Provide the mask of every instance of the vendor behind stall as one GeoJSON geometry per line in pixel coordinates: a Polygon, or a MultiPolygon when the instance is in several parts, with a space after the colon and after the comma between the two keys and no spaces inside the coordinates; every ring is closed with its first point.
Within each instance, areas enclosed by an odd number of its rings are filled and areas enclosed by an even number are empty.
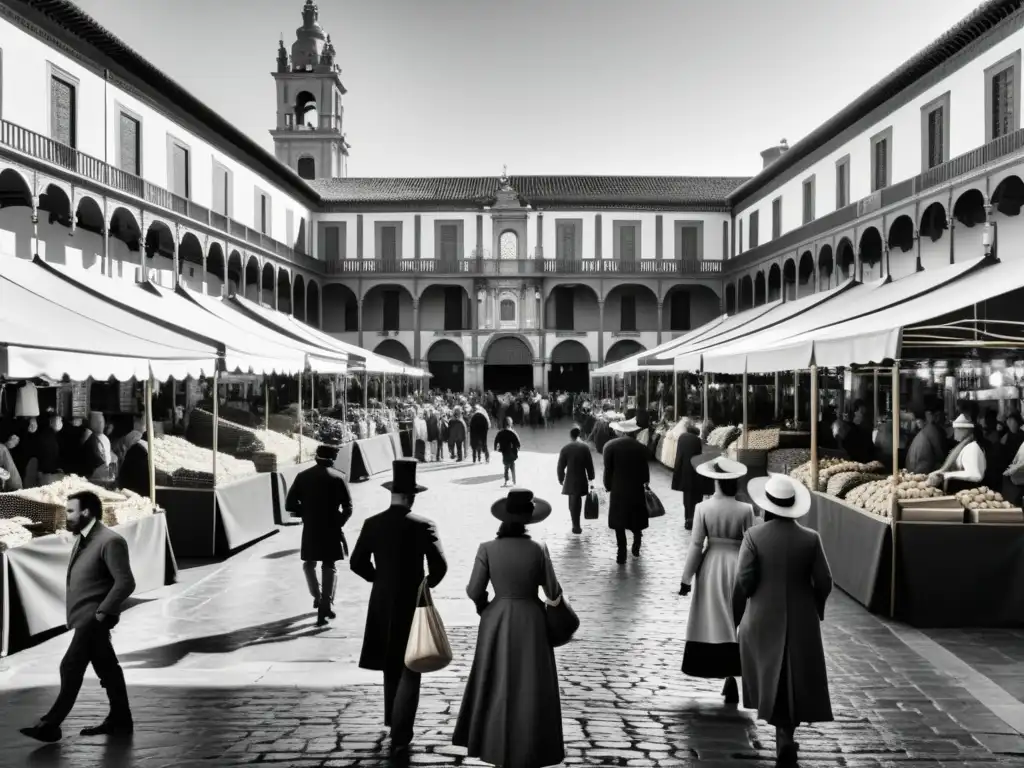
{"type": "Polygon", "coordinates": [[[874,460],[874,448],[871,431],[867,428],[867,406],[863,400],[857,399],[852,406],[850,420],[842,424],[837,437],[840,446],[851,460],[860,463],[868,463],[874,460]]]}
{"type": "Polygon", "coordinates": [[[946,439],[943,429],[944,414],[941,402],[929,399],[925,404],[923,411],[917,415],[923,422],[923,426],[911,443],[906,458],[906,467],[909,472],[916,474],[930,474],[938,470],[947,454],[946,439]]]}
{"type": "Polygon", "coordinates": [[[929,475],[929,483],[936,487],[944,487],[947,494],[982,484],[987,470],[987,462],[983,446],[984,436],[981,428],[976,426],[969,417],[961,413],[953,423],[953,431],[957,444],[948,455],[942,466],[936,471],[929,475]]]}

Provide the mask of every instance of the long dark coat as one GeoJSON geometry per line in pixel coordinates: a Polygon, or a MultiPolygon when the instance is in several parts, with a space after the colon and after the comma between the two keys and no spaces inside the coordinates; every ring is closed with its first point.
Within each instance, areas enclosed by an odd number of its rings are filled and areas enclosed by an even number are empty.
{"type": "Polygon", "coordinates": [[[469,423],[470,438],[472,443],[486,443],[487,439],[487,433],[490,427],[490,422],[488,416],[480,411],[476,411],[471,417],[469,423]]]}
{"type": "MultiPolygon", "coordinates": [[[[704,449],[704,445],[697,435],[692,435],[688,432],[684,432],[679,437],[679,441],[676,445],[676,465],[672,469],[672,491],[705,491],[708,485],[703,482],[703,475],[698,475],[696,469],[693,465],[693,456],[700,456],[704,449]]],[[[714,481],[711,481],[712,485],[711,489],[708,493],[714,493],[714,481]]]]}
{"type": "Polygon", "coordinates": [[[334,562],[344,559],[343,528],[352,515],[352,502],[347,484],[342,473],[330,466],[318,462],[316,466],[306,469],[296,476],[286,497],[285,509],[293,515],[303,520],[300,556],[303,561],[321,561],[334,562]]]}
{"type": "Polygon", "coordinates": [[[428,586],[433,589],[444,578],[448,567],[434,523],[428,519],[412,513],[408,508],[392,506],[388,510],[368,518],[364,523],[350,560],[351,570],[372,585],[359,666],[364,669],[381,670],[403,666],[419,589],[424,577],[424,556],[428,566],[428,586]]]}
{"type": "Polygon", "coordinates": [[[576,440],[564,446],[560,452],[557,467],[557,474],[558,480],[562,487],[562,494],[573,496],[587,496],[590,484],[595,478],[595,473],[592,455],[589,446],[582,441],[576,440]]]}
{"type": "Polygon", "coordinates": [[[624,529],[641,532],[649,526],[644,489],[644,485],[650,481],[648,449],[631,437],[624,436],[612,439],[604,445],[603,458],[604,467],[603,484],[609,495],[608,526],[612,529],[624,529]]]}
{"type": "Polygon", "coordinates": [[[427,435],[428,442],[436,442],[441,438],[438,416],[432,412],[426,419],[427,435]]]}
{"type": "Polygon", "coordinates": [[[734,612],[737,619],[741,661],[744,707],[757,710],[758,716],[770,723],[775,719],[794,724],[833,721],[820,627],[826,601],[832,589],[831,573],[817,533],[789,519],[777,518],[746,531],[740,551],[734,594],[734,612]],[[778,687],[784,664],[789,685],[789,713],[775,712],[778,687]]]}
{"type": "Polygon", "coordinates": [[[565,758],[560,701],[555,654],[548,638],[544,604],[538,599],[538,587],[542,587],[549,599],[557,599],[562,592],[545,546],[525,537],[507,537],[480,544],[467,590],[481,615],[475,654],[453,737],[453,744],[467,748],[469,756],[506,768],[536,768],[560,764],[565,758]],[[493,586],[494,600],[488,600],[488,582],[493,586]]]}

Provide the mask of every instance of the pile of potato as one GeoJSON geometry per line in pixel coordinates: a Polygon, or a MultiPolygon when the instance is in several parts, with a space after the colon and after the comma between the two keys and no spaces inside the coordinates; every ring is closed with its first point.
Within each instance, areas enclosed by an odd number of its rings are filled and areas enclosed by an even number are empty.
{"type": "Polygon", "coordinates": [[[983,486],[978,488],[963,490],[956,494],[956,498],[968,508],[972,510],[995,509],[1014,509],[1013,505],[1007,501],[997,492],[991,490],[987,487],[983,486]]]}
{"type": "Polygon", "coordinates": [[[842,472],[833,475],[829,478],[825,492],[829,495],[843,500],[855,489],[865,484],[885,479],[885,475],[875,474],[868,474],[860,472],[842,472]]]}
{"type": "MultiPolygon", "coordinates": [[[[780,440],[780,430],[777,428],[768,428],[770,429],[752,430],[747,436],[747,442],[746,449],[751,450],[758,450],[771,451],[778,447],[780,440]]],[[[729,447],[730,454],[730,458],[735,458],[735,450],[743,448],[743,438],[742,429],[729,447]]]]}
{"type": "MultiPolygon", "coordinates": [[[[887,477],[857,487],[848,493],[845,500],[849,503],[872,514],[888,518],[891,512],[893,494],[892,477],[887,477]]],[[[899,482],[896,487],[896,499],[923,499],[943,496],[941,490],[928,486],[927,476],[908,473],[906,470],[901,470],[899,482]]]]}
{"type": "MultiPolygon", "coordinates": [[[[810,489],[815,490],[811,486],[811,462],[807,461],[790,472],[790,477],[800,482],[810,489]]],[[[821,472],[832,467],[843,464],[849,463],[842,459],[830,458],[825,458],[819,461],[819,485],[821,472]]]]}
{"type": "Polygon", "coordinates": [[[899,483],[897,487],[897,498],[902,499],[918,499],[938,497],[943,495],[941,488],[932,487],[928,481],[928,476],[923,474],[911,474],[905,470],[901,470],[899,483]]]}

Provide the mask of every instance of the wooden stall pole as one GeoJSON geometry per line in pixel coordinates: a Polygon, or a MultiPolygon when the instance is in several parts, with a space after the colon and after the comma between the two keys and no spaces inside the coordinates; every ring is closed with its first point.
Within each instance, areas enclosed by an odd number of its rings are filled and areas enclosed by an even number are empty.
{"type": "Polygon", "coordinates": [[[742,417],[743,421],[742,432],[742,446],[744,450],[748,450],[748,435],[749,431],[748,427],[749,423],[748,418],[748,375],[745,369],[742,376],[742,417]]]}
{"type": "Polygon", "coordinates": [[[363,385],[362,389],[363,395],[363,409],[366,410],[368,409],[368,392],[369,376],[367,372],[364,372],[363,379],[363,385]]]}
{"type": "Polygon", "coordinates": [[[213,425],[212,448],[212,469],[214,494],[212,494],[213,506],[213,513],[212,543],[211,552],[216,552],[217,508],[217,502],[216,489],[218,484],[217,477],[217,460],[219,444],[219,371],[215,368],[213,378],[213,425]]]}
{"type": "Polygon", "coordinates": [[[780,408],[781,404],[780,393],[780,374],[775,371],[774,378],[774,417],[777,422],[780,417],[780,408]]]}
{"type": "Polygon", "coordinates": [[[873,396],[872,419],[876,425],[879,421],[879,408],[880,404],[879,389],[879,371],[878,367],[875,367],[873,373],[873,396]]]}
{"type": "Polygon", "coordinates": [[[311,393],[310,406],[311,410],[315,410],[316,406],[316,398],[315,394],[316,382],[316,376],[315,372],[311,372],[311,393]]]}
{"type": "Polygon", "coordinates": [[[800,372],[798,371],[794,371],[794,425],[799,424],[799,402],[800,372]]]}
{"type": "Polygon", "coordinates": [[[710,380],[708,372],[704,372],[702,375],[702,389],[703,415],[701,429],[702,437],[704,435],[703,423],[709,422],[709,386],[710,380]]]}
{"type": "Polygon", "coordinates": [[[303,382],[302,371],[298,373],[298,401],[297,416],[299,429],[298,438],[298,463],[301,463],[303,432],[303,420],[302,397],[303,382]]]}
{"type": "Polygon", "coordinates": [[[683,418],[679,408],[679,383],[680,377],[677,371],[673,367],[673,402],[674,412],[677,419],[683,418]]]}
{"type": "Polygon", "coordinates": [[[264,406],[265,408],[264,429],[269,432],[270,390],[270,377],[265,375],[263,380],[264,384],[263,388],[264,390],[265,402],[264,406]]]}
{"type": "Polygon", "coordinates": [[[900,410],[900,397],[899,361],[895,361],[892,367],[892,436],[893,442],[892,475],[892,496],[890,513],[892,546],[890,587],[890,618],[895,618],[895,609],[897,570],[897,526],[899,514],[899,506],[896,491],[899,481],[900,410]]]}
{"type": "Polygon", "coordinates": [[[818,433],[819,411],[818,373],[816,364],[812,364],[810,368],[810,375],[811,379],[810,386],[810,463],[811,472],[810,483],[812,489],[816,490],[818,486],[818,433]]]}
{"type": "Polygon", "coordinates": [[[336,407],[336,391],[338,376],[333,376],[330,383],[330,387],[331,407],[332,409],[336,407]]]}
{"type": "Polygon", "coordinates": [[[150,501],[155,507],[156,503],[156,499],[154,443],[154,432],[152,408],[153,390],[153,379],[151,373],[145,383],[145,424],[147,436],[148,468],[148,473],[150,492],[150,501]]]}

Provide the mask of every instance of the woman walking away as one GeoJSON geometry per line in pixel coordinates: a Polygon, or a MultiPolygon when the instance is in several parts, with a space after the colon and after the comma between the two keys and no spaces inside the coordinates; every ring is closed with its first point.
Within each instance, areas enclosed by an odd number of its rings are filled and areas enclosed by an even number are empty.
{"type": "Polygon", "coordinates": [[[453,745],[467,748],[469,756],[503,768],[540,768],[559,764],[565,759],[559,689],[554,651],[548,638],[544,603],[538,597],[538,587],[542,587],[549,601],[556,604],[563,596],[546,545],[531,540],[526,527],[544,519],[551,513],[551,505],[526,490],[512,490],[490,508],[493,515],[502,521],[496,540],[480,544],[467,591],[481,617],[475,655],[454,732],[453,745]],[[493,586],[494,599],[488,600],[488,582],[493,586]]]}
{"type": "Polygon", "coordinates": [[[811,498],[808,489],[784,475],[774,474],[748,481],[747,490],[755,505],[765,511],[765,523],[748,530],[741,545],[734,597],[734,611],[740,649],[744,707],[758,710],[758,716],[776,727],[778,761],[782,764],[796,763],[798,746],[793,737],[799,723],[829,722],[833,720],[820,626],[833,580],[817,533],[795,522],[810,510],[811,498]]]}
{"type": "Polygon", "coordinates": [[[701,463],[699,455],[691,460],[698,474],[715,481],[715,494],[710,498],[697,505],[691,542],[683,571],[680,595],[690,593],[692,580],[696,578],[696,588],[688,614],[682,672],[693,677],[726,679],[722,695],[728,705],[740,702],[736,679],[741,673],[740,656],[732,610],[739,551],[745,533],[754,523],[754,514],[751,505],[735,500],[739,479],[747,474],[747,468],[741,463],[724,458],[701,463]]]}
{"type": "Polygon", "coordinates": [[[521,445],[518,436],[512,429],[512,417],[506,417],[504,428],[497,433],[495,438],[494,449],[502,454],[504,469],[504,482],[502,487],[507,487],[509,483],[509,477],[511,473],[511,484],[516,486],[516,470],[515,465],[521,445]]]}

